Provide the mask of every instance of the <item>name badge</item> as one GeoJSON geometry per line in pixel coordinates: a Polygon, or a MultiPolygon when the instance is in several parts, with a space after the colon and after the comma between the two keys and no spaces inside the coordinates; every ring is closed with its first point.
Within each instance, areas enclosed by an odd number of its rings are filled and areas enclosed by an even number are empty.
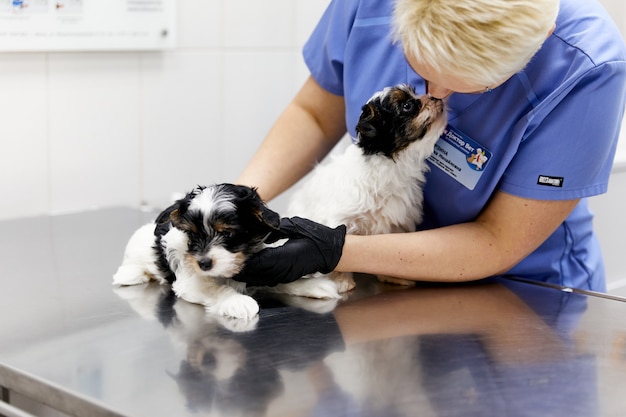
{"type": "Polygon", "coordinates": [[[492,156],[491,152],[460,131],[448,125],[435,145],[434,153],[429,157],[429,161],[444,172],[470,190],[473,190],[480,179],[492,156]]]}

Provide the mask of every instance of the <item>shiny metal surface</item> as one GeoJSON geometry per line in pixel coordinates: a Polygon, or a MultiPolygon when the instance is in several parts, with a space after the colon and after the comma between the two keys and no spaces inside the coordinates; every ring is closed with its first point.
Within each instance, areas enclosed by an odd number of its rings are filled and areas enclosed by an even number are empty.
{"type": "Polygon", "coordinates": [[[126,240],[151,215],[128,209],[113,209],[63,216],[0,222],[0,252],[3,266],[0,295],[0,385],[69,414],[82,416],[386,416],[626,416],[626,302],[504,279],[457,286],[422,285],[408,290],[386,285],[360,275],[357,290],[339,303],[255,294],[262,304],[258,320],[247,322],[206,315],[201,307],[175,299],[166,287],[151,285],[114,289],[110,279],[121,260],[126,240]]]}

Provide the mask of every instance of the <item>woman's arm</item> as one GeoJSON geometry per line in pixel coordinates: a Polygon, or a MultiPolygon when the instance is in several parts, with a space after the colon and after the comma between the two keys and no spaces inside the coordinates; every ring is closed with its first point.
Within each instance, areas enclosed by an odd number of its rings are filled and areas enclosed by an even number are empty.
{"type": "Polygon", "coordinates": [[[510,269],[544,242],[565,219],[580,200],[551,201],[535,200],[518,197],[498,191],[483,212],[476,221],[421,232],[365,236],[347,235],[337,270],[385,275],[412,280],[443,281],[470,281],[502,273],[510,269]]]}
{"type": "Polygon", "coordinates": [[[310,171],[316,163],[325,157],[346,132],[345,117],[345,106],[343,97],[333,95],[322,88],[313,78],[309,77],[301,89],[276,122],[255,154],[236,182],[242,184],[257,187],[262,198],[269,201],[290,187],[310,171]]]}

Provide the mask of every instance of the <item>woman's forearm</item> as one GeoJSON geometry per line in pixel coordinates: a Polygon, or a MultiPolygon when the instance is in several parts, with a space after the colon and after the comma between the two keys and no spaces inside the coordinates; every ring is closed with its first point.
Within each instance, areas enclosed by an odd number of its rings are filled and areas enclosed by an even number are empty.
{"type": "Polygon", "coordinates": [[[257,187],[259,193],[264,200],[269,201],[290,187],[310,171],[316,163],[325,157],[345,133],[344,106],[343,98],[329,93],[322,88],[310,77],[300,91],[279,118],[252,159],[236,181],[237,183],[257,187]]]}
{"type": "Polygon", "coordinates": [[[497,192],[488,206],[476,221],[419,232],[364,236],[347,236],[340,261],[336,268],[340,271],[361,272],[389,276],[411,280],[438,281],[470,281],[506,272],[542,244],[565,219],[577,204],[579,200],[547,201],[527,199],[497,192]]]}
{"type": "Polygon", "coordinates": [[[472,223],[468,223],[433,230],[410,233],[401,233],[365,236],[347,235],[342,256],[336,269],[340,271],[349,271],[391,276],[411,280],[453,282],[474,280],[497,274],[511,266],[506,264],[499,251],[494,237],[472,223]],[[466,236],[474,236],[467,241],[466,236]]]}

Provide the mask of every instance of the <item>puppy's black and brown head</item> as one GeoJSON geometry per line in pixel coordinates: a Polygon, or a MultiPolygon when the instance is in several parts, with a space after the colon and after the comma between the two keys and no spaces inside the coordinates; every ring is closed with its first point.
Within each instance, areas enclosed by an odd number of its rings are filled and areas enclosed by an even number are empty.
{"type": "Polygon", "coordinates": [[[439,99],[424,95],[419,97],[411,86],[404,84],[386,88],[372,97],[363,107],[356,129],[358,136],[358,145],[362,148],[365,155],[380,154],[392,159],[411,144],[427,137],[439,137],[443,130],[447,120],[444,102],[439,99]]]}
{"type": "MultiPolygon", "coordinates": [[[[280,216],[268,208],[254,189],[249,187],[231,184],[218,184],[207,187],[199,186],[161,213],[156,220],[155,234],[158,239],[163,238],[169,246],[171,239],[164,237],[174,228],[185,233],[187,246],[184,261],[190,263],[196,272],[204,275],[229,278],[239,272],[248,256],[261,249],[264,242],[271,232],[278,229],[280,222],[280,216]]],[[[165,253],[170,248],[163,248],[165,253]]],[[[183,245],[178,241],[178,246],[183,245]]]]}

